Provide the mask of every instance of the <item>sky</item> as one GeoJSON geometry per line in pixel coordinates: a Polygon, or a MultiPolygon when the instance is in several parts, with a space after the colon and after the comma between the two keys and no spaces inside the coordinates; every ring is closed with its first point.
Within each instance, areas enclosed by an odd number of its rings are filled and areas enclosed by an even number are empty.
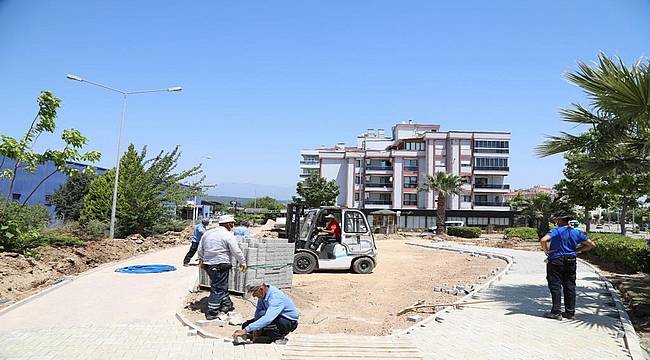
{"type": "MultiPolygon", "coordinates": [[[[460,2],[359,0],[298,1],[176,1],[0,0],[0,134],[21,136],[37,112],[36,99],[41,90],[49,89],[62,99],[57,135],[65,128],[76,128],[89,138],[88,150],[98,150],[104,155],[99,166],[114,166],[122,101],[121,95],[65,78],[69,73],[127,91],[182,86],[183,92],[135,95],[129,98],[123,144],[146,145],[151,153],[181,145],[183,169],[202,161],[208,182],[218,184],[213,194],[245,196],[270,194],[287,199],[294,191],[299,171],[299,150],[343,142],[354,146],[357,135],[369,128],[390,128],[396,123],[411,119],[416,123],[441,125],[441,130],[511,131],[511,173],[506,182],[515,188],[554,183],[562,178],[563,157],[537,158],[533,149],[549,134],[580,131],[561,121],[557,110],[574,102],[588,103],[581,91],[565,80],[566,73],[577,69],[577,61],[594,62],[599,50],[630,63],[650,54],[650,0],[596,0],[528,2],[512,1],[464,1],[460,2]]],[[[40,137],[37,148],[57,147],[62,143],[56,136],[40,137]]]]}

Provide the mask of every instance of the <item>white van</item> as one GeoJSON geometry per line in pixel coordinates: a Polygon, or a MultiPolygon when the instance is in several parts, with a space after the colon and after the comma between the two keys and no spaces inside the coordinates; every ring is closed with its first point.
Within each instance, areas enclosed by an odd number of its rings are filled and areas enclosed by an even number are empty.
{"type": "MultiPolygon", "coordinates": [[[[462,221],[446,221],[445,224],[445,228],[454,227],[462,227],[464,226],[464,222],[462,221]]],[[[434,225],[428,228],[428,230],[434,233],[437,228],[437,225],[434,225]]]]}

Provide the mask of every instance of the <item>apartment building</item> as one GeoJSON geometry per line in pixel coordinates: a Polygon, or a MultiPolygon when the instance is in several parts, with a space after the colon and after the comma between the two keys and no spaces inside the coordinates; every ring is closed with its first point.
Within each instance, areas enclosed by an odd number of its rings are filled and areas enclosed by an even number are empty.
{"type": "Polygon", "coordinates": [[[442,132],[439,125],[416,124],[410,121],[394,125],[391,133],[387,135],[383,129],[370,129],[358,136],[356,146],[347,146],[341,142],[334,146],[301,151],[300,177],[305,178],[314,173],[337,181],[340,189],[337,205],[358,208],[369,214],[380,209],[388,209],[396,212],[399,228],[426,228],[434,225],[437,205],[437,194],[419,190],[427,175],[433,175],[435,171],[443,171],[460,176],[464,182],[462,194],[449,196],[447,200],[447,220],[459,220],[470,226],[485,226],[505,227],[512,223],[513,214],[503,197],[511,190],[505,179],[509,173],[509,147],[511,136],[508,132],[474,132],[454,131],[442,132]]]}

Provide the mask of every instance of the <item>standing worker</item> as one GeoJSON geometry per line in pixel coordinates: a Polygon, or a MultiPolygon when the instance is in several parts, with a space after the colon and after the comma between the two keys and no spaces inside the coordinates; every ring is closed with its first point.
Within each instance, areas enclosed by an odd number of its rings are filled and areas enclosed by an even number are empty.
{"type": "Polygon", "coordinates": [[[552,307],[551,311],[544,314],[545,317],[558,320],[563,318],[574,319],[575,315],[576,291],[576,257],[578,253],[589,251],[595,247],[594,242],[588,238],[586,234],[579,230],[569,226],[569,222],[573,218],[565,215],[560,215],[555,218],[556,227],[541,239],[541,246],[547,256],[547,280],[552,299],[552,307]],[[561,301],[562,291],[564,296],[564,305],[565,311],[561,313],[561,301]]]}
{"type": "Polygon", "coordinates": [[[191,241],[191,246],[183,261],[183,266],[189,266],[190,261],[197,251],[200,240],[203,235],[206,231],[206,229],[209,224],[209,219],[204,218],[201,223],[195,226],[192,236],[191,241]]]}
{"type": "Polygon", "coordinates": [[[232,337],[242,336],[251,337],[254,343],[271,343],[277,340],[283,339],[297,328],[299,315],[297,310],[292,300],[283,292],[278,288],[265,284],[263,281],[255,279],[246,285],[246,293],[251,294],[258,299],[255,314],[253,319],[248,320],[242,324],[242,329],[234,332],[232,337]]]}
{"type": "Polygon", "coordinates": [[[238,245],[235,237],[231,232],[235,225],[235,220],[233,215],[223,215],[218,219],[219,227],[206,232],[199,243],[198,250],[199,263],[201,267],[205,269],[209,276],[211,289],[208,301],[208,307],[206,315],[206,320],[212,320],[218,317],[219,313],[227,313],[234,310],[234,306],[229,296],[228,289],[228,282],[229,272],[232,266],[231,259],[233,255],[238,260],[240,271],[244,272],[247,268],[246,262],[242,252],[238,245]]]}

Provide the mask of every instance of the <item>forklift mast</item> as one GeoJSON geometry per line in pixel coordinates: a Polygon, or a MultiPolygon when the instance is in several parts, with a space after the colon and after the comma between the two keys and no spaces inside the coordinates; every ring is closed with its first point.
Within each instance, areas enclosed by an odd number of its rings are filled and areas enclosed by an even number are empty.
{"type": "Polygon", "coordinates": [[[300,234],[300,228],[301,224],[300,222],[304,214],[304,205],[296,203],[287,203],[286,226],[286,236],[289,243],[295,243],[299,240],[300,234]]]}

